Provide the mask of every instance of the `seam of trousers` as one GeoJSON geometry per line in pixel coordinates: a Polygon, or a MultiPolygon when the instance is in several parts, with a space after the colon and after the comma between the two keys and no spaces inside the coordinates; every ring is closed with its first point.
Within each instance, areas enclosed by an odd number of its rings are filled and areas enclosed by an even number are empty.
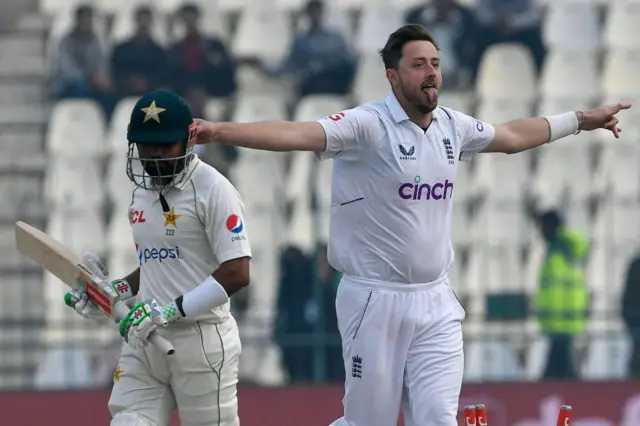
{"type": "Polygon", "coordinates": [[[369,294],[367,300],[358,324],[354,332],[353,339],[355,340],[356,337],[359,330],[361,326],[365,315],[369,306],[372,295],[372,291],[370,289],[369,294]]]}
{"type": "Polygon", "coordinates": [[[224,343],[217,324],[215,324],[216,329],[220,342],[222,350],[222,359],[219,371],[216,371],[208,357],[206,353],[204,342],[204,338],[201,326],[199,322],[195,322],[198,326],[199,331],[201,339],[201,343],[204,357],[206,361],[216,376],[218,381],[217,392],[217,398],[218,420],[218,426],[220,426],[221,420],[220,394],[221,390],[220,388],[221,384],[221,371],[224,365],[225,358],[224,343]]]}

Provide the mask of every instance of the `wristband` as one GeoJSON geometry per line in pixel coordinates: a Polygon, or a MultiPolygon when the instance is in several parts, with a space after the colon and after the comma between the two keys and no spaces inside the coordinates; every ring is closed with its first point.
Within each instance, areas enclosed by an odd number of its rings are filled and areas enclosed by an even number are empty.
{"type": "MultiPolygon", "coordinates": [[[[181,296],[181,302],[179,306],[180,311],[185,316],[194,317],[208,313],[211,309],[224,304],[229,301],[229,297],[225,289],[210,275],[202,283],[192,290],[181,296]]],[[[178,307],[178,302],[176,298],[176,304],[178,307]]]]}
{"type": "Polygon", "coordinates": [[[548,123],[550,131],[550,140],[547,142],[550,143],[558,139],[574,134],[579,131],[580,125],[577,116],[575,112],[568,112],[566,113],[544,117],[548,123]]]}

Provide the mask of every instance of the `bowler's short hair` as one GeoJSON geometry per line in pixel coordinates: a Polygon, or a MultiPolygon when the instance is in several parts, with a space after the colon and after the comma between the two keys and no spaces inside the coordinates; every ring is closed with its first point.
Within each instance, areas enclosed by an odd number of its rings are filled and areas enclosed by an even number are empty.
{"type": "Polygon", "coordinates": [[[424,26],[416,24],[408,24],[401,27],[390,35],[383,49],[379,52],[384,64],[385,69],[397,69],[399,61],[402,57],[403,48],[408,42],[415,41],[427,41],[433,44],[437,50],[440,50],[434,38],[428,30],[424,26]]]}

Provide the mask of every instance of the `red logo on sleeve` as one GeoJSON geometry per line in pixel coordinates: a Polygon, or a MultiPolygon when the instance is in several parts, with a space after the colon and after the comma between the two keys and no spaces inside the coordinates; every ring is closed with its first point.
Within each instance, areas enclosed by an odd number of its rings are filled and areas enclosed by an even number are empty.
{"type": "Polygon", "coordinates": [[[340,120],[345,117],[345,113],[343,112],[339,112],[339,113],[332,115],[331,114],[328,118],[335,122],[339,121],[340,120]]]}

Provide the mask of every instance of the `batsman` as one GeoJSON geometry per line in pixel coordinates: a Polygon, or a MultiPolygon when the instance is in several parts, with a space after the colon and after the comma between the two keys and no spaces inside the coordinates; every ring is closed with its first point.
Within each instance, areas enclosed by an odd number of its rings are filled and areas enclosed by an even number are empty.
{"type": "MultiPolygon", "coordinates": [[[[108,406],[112,417],[110,426],[167,426],[176,408],[183,426],[239,426],[237,395],[238,368],[241,345],[237,325],[230,312],[230,296],[249,284],[251,252],[241,196],[227,179],[211,166],[201,161],[194,152],[195,130],[191,109],[181,97],[173,92],[161,90],[148,93],[139,100],[131,113],[128,131],[127,175],[135,185],[128,214],[139,259],[139,268],[122,278],[110,282],[132,309],[120,323],[120,332],[124,340],[108,406]],[[168,356],[149,344],[148,338],[152,331],[161,335],[174,345],[175,355],[168,356]]],[[[93,318],[103,314],[80,288],[66,295],[65,299],[82,317],[93,318]]],[[[98,279],[108,280],[94,256],[85,257],[98,279]]]]}

